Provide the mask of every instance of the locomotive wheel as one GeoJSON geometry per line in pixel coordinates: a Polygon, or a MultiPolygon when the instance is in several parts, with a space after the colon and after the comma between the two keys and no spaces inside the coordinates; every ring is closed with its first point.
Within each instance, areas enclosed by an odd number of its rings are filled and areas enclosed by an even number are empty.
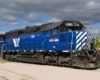
{"type": "Polygon", "coordinates": [[[5,58],[8,62],[10,60],[10,56],[9,55],[5,55],[5,58]]]}
{"type": "Polygon", "coordinates": [[[59,66],[59,62],[60,61],[56,60],[56,66],[59,66]]]}
{"type": "Polygon", "coordinates": [[[68,66],[71,66],[71,60],[68,61],[68,66]]]}
{"type": "Polygon", "coordinates": [[[50,62],[48,61],[46,61],[46,65],[50,65],[50,62]]]}
{"type": "Polygon", "coordinates": [[[58,62],[58,66],[62,66],[60,59],[58,62]]]}
{"type": "Polygon", "coordinates": [[[50,65],[53,66],[53,63],[51,61],[50,65]]]}

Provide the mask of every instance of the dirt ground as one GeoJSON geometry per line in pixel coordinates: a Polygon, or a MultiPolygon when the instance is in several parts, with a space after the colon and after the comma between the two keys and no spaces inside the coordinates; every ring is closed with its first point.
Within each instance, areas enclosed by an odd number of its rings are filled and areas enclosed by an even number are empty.
{"type": "Polygon", "coordinates": [[[64,67],[50,66],[46,65],[34,64],[27,63],[13,62],[9,62],[1,63],[0,61],[0,80],[100,80],[100,69],[88,70],[80,69],[72,68],[64,67]]]}

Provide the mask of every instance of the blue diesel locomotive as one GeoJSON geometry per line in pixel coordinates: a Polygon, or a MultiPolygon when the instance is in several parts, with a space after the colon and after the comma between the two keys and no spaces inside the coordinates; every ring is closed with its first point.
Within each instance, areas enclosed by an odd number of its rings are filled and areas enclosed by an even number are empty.
{"type": "Polygon", "coordinates": [[[99,51],[95,48],[91,47],[91,41],[90,43],[91,38],[90,36],[90,32],[86,31],[85,32],[85,27],[83,27],[83,26],[80,22],[76,21],[60,21],[62,22],[58,22],[43,24],[41,25],[29,26],[24,29],[13,30],[9,32],[6,33],[6,43],[7,44],[3,45],[2,52],[2,58],[9,60],[20,61],[27,62],[40,63],[52,65],[69,66],[74,66],[82,68],[96,68],[100,67],[100,62],[99,51]]]}

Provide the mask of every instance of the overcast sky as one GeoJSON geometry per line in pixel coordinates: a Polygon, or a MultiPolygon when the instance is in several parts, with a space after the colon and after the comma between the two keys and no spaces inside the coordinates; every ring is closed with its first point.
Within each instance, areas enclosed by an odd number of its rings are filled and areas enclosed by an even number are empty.
{"type": "Polygon", "coordinates": [[[23,28],[27,26],[32,26],[36,24],[40,24],[50,22],[57,22],[63,20],[64,20],[81,21],[83,25],[87,25],[89,31],[90,29],[91,33],[95,35],[95,36],[99,36],[100,32],[100,27],[99,29],[100,21],[100,0],[0,0],[0,31],[5,32],[7,32],[11,30],[16,29],[23,28]]]}

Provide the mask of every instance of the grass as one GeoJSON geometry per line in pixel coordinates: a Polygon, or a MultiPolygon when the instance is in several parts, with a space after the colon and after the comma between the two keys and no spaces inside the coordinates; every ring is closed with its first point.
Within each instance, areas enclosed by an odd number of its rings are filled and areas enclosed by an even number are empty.
{"type": "Polygon", "coordinates": [[[4,76],[0,76],[2,78],[6,80],[10,80],[8,79],[4,76]]]}
{"type": "Polygon", "coordinates": [[[28,80],[30,79],[22,78],[20,79],[23,80],[28,80]]]}
{"type": "MultiPolygon", "coordinates": [[[[100,49],[100,37],[95,37],[95,41],[94,45],[96,46],[96,39],[97,41],[97,49],[100,49]]],[[[93,42],[92,40],[91,42],[93,42]]]]}
{"type": "Polygon", "coordinates": [[[1,58],[0,62],[3,63],[8,62],[6,60],[2,59],[1,58]]]}

